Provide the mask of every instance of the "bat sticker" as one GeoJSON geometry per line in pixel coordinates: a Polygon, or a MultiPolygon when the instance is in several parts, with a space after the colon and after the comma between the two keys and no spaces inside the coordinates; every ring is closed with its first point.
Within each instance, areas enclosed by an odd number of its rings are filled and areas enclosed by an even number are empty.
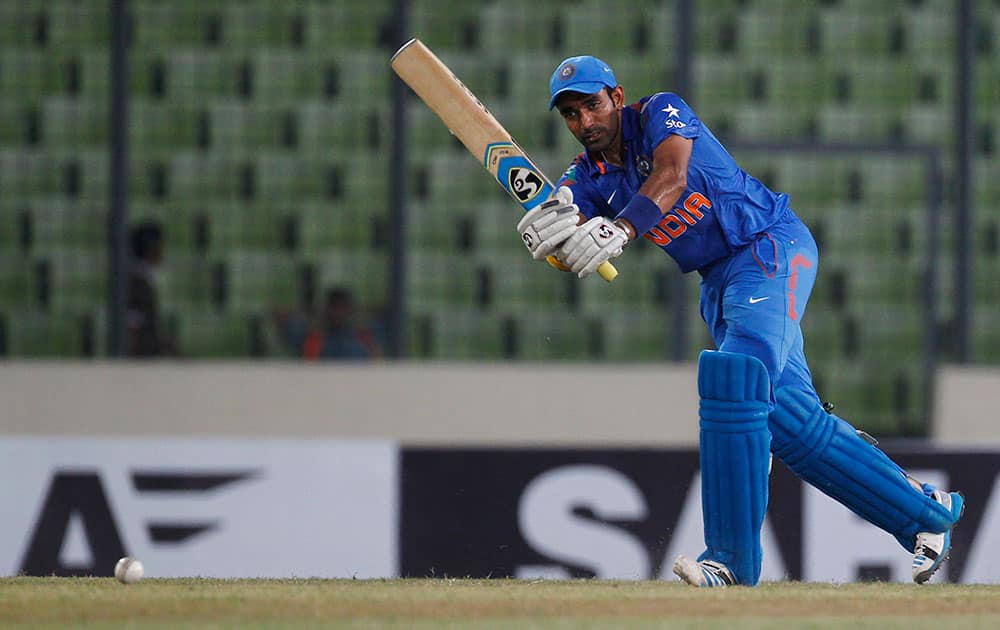
{"type": "Polygon", "coordinates": [[[522,203],[526,202],[535,197],[544,185],[544,183],[539,175],[535,172],[531,170],[523,168],[513,168],[509,171],[508,178],[508,188],[522,203]]]}
{"type": "Polygon", "coordinates": [[[498,142],[489,144],[485,153],[484,165],[496,179],[521,205],[526,211],[532,209],[550,196],[553,190],[552,186],[540,173],[535,165],[526,157],[521,149],[511,142],[498,142]]]}

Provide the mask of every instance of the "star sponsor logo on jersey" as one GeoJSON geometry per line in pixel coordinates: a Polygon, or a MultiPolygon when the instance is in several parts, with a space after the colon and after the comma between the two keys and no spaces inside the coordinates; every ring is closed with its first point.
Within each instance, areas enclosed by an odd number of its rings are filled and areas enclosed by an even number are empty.
{"type": "Polygon", "coordinates": [[[669,119],[665,121],[665,126],[670,129],[681,129],[686,127],[686,123],[682,121],[669,119]]]}
{"type": "Polygon", "coordinates": [[[679,110],[672,105],[668,103],[666,108],[665,108],[660,111],[667,113],[669,118],[679,118],[679,110]]]}

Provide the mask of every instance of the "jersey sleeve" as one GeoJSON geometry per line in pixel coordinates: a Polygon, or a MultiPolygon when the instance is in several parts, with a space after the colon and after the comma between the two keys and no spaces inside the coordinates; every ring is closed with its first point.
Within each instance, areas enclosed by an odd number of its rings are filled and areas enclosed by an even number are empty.
{"type": "Polygon", "coordinates": [[[574,199],[581,213],[589,219],[601,214],[595,202],[595,198],[600,199],[596,194],[593,188],[586,180],[581,155],[577,156],[558,180],[556,187],[567,186],[572,190],[574,199]]]}
{"type": "Polygon", "coordinates": [[[691,108],[678,95],[668,92],[662,92],[652,96],[642,106],[643,129],[651,148],[655,148],[670,135],[678,135],[685,138],[694,139],[700,135],[702,124],[691,108]]]}

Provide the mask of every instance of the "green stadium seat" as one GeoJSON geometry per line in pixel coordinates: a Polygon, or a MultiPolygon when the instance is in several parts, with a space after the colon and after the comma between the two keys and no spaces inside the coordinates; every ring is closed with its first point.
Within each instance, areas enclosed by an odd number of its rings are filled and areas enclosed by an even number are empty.
{"type": "Polygon", "coordinates": [[[913,104],[903,113],[903,123],[907,140],[913,144],[932,145],[946,150],[952,148],[955,137],[954,130],[954,116],[950,107],[944,107],[936,105],[913,104]]]}
{"type": "Polygon", "coordinates": [[[464,306],[471,307],[476,304],[479,281],[479,265],[474,257],[455,253],[438,253],[440,249],[419,249],[415,247],[408,254],[407,262],[408,278],[408,301],[416,308],[447,310],[453,306],[464,306]]]}
{"type": "Polygon", "coordinates": [[[599,355],[600,344],[595,344],[596,333],[599,329],[595,323],[579,316],[563,308],[545,308],[539,307],[527,310],[518,315],[515,321],[517,358],[522,360],[545,361],[558,361],[592,359],[599,355]]]}
{"type": "Polygon", "coordinates": [[[291,256],[268,250],[234,250],[223,255],[228,283],[228,296],[227,305],[229,313],[269,312],[271,308],[283,305],[294,305],[299,303],[300,295],[299,267],[291,256]]]}
{"type": "Polygon", "coordinates": [[[479,13],[482,7],[482,2],[470,2],[462,0],[413,0],[410,11],[411,31],[419,35],[420,39],[432,49],[439,52],[448,49],[456,50],[465,49],[479,49],[479,13]]]}
{"type": "Polygon", "coordinates": [[[179,350],[183,356],[192,358],[207,357],[217,358],[232,357],[246,357],[251,354],[252,340],[250,318],[245,314],[220,313],[212,310],[192,309],[181,312],[177,319],[177,334],[179,350]]]}
{"type": "Polygon", "coordinates": [[[61,93],[66,91],[65,62],[65,54],[58,54],[32,48],[1,48],[0,53],[0,91],[4,96],[4,103],[31,103],[39,106],[43,98],[49,95],[61,93]]]}
{"type": "Polygon", "coordinates": [[[101,104],[108,102],[111,87],[111,56],[109,48],[104,47],[96,49],[87,49],[77,54],[73,54],[69,59],[68,63],[79,64],[80,76],[80,95],[101,104]]]}
{"type": "Polygon", "coordinates": [[[413,320],[429,319],[430,323],[429,339],[420,340],[418,331],[414,331],[418,335],[412,342],[426,343],[429,347],[429,358],[453,360],[470,360],[479,361],[500,359],[504,357],[504,331],[503,318],[492,312],[466,308],[451,308],[414,314],[413,320]]]}
{"type": "Polygon", "coordinates": [[[739,0],[726,0],[713,3],[711,10],[696,10],[694,14],[695,30],[693,37],[695,45],[695,57],[723,53],[730,53],[735,52],[735,39],[737,15],[745,9],[744,3],[739,0]]]}
{"type": "MultiPolygon", "coordinates": [[[[839,313],[834,312],[818,303],[818,296],[815,289],[801,322],[806,355],[813,365],[824,365],[830,360],[844,358],[845,350],[843,321],[839,313]]],[[[822,276],[826,271],[821,271],[822,276]]]]}
{"type": "Polygon", "coordinates": [[[735,62],[731,56],[710,53],[694,56],[692,65],[693,81],[693,94],[685,99],[698,115],[703,120],[711,127],[720,119],[725,118],[741,108],[742,104],[751,98],[751,83],[746,69],[735,62]]]}
{"type": "Polygon", "coordinates": [[[239,54],[226,50],[222,51],[214,49],[193,47],[189,48],[178,47],[172,49],[165,57],[166,90],[170,97],[178,103],[185,103],[190,106],[202,105],[210,98],[222,96],[240,96],[241,72],[246,60],[239,54]]]}
{"type": "MultiPolygon", "coordinates": [[[[998,52],[995,59],[981,55],[975,60],[974,89],[974,94],[976,114],[984,117],[987,122],[991,120],[989,116],[995,116],[995,112],[1000,108],[1000,52],[998,52]]],[[[1000,18],[998,18],[996,39],[1000,40],[1000,18]]],[[[1000,134],[1000,124],[994,126],[994,134],[1000,134]]],[[[1000,44],[993,44],[996,48],[1000,49],[1000,44]]]]}
{"type": "Polygon", "coordinates": [[[333,86],[327,84],[328,79],[327,72],[331,63],[328,55],[321,55],[315,52],[294,48],[259,48],[252,51],[252,56],[255,98],[264,105],[294,105],[306,99],[316,99],[330,95],[333,86]]]}
{"type": "Polygon", "coordinates": [[[39,45],[36,39],[39,20],[45,16],[44,8],[47,4],[46,0],[26,0],[19,2],[0,3],[0,47],[29,47],[39,45]]]}
{"type": "Polygon", "coordinates": [[[130,145],[133,149],[133,156],[142,156],[152,151],[163,150],[189,149],[195,147],[199,140],[199,119],[201,114],[195,103],[170,103],[134,95],[130,97],[128,133],[130,145]]]}
{"type": "Polygon", "coordinates": [[[567,303],[571,283],[578,281],[571,274],[557,271],[543,262],[534,260],[523,252],[513,252],[506,254],[497,252],[491,253],[488,260],[483,257],[482,262],[491,269],[492,299],[491,303],[512,313],[529,313],[540,307],[547,306],[556,307],[567,303]]]}
{"type": "Polygon", "coordinates": [[[995,364],[1000,363],[1000,316],[998,316],[995,302],[991,303],[975,305],[972,310],[972,325],[970,349],[973,362],[995,364]]]}
{"type": "Polygon", "coordinates": [[[93,146],[106,147],[109,140],[109,131],[110,113],[106,104],[73,97],[54,96],[46,99],[42,108],[42,125],[45,143],[51,147],[69,148],[93,146]]]}
{"type": "Polygon", "coordinates": [[[861,337],[859,347],[862,357],[871,362],[886,363],[918,361],[923,357],[926,328],[925,317],[918,303],[894,303],[888,300],[878,301],[871,299],[861,302],[862,306],[857,315],[861,337]]]}
{"type": "Polygon", "coordinates": [[[613,263],[620,273],[611,284],[592,277],[578,281],[579,307],[582,312],[589,315],[599,316],[609,307],[625,309],[629,307],[642,308],[660,308],[660,323],[667,326],[668,317],[665,306],[657,303],[660,289],[657,284],[666,281],[665,277],[677,273],[675,264],[669,256],[650,243],[644,241],[631,244],[621,257],[615,259],[613,263]],[[639,249],[650,250],[644,253],[639,249]]]}
{"type": "Polygon", "coordinates": [[[619,305],[608,309],[602,314],[593,313],[603,328],[604,351],[603,360],[627,363],[646,361],[662,361],[667,357],[674,341],[671,337],[674,330],[670,323],[669,316],[662,307],[648,306],[625,306],[619,305]]]}
{"type": "Polygon", "coordinates": [[[105,303],[107,299],[108,255],[103,249],[98,246],[85,249],[79,248],[58,247],[47,250],[37,250],[40,257],[36,260],[43,261],[49,266],[49,307],[54,312],[78,312],[92,309],[105,303]]]}
{"type": "MultiPolygon", "coordinates": [[[[973,160],[973,198],[977,208],[986,209],[995,209],[1000,207],[1000,177],[997,177],[997,158],[992,159],[980,158],[973,160]]],[[[1000,134],[1000,127],[997,132],[1000,134]]]]}
{"type": "Polygon", "coordinates": [[[83,49],[109,45],[111,40],[111,14],[110,7],[99,3],[81,2],[74,0],[52,0],[46,3],[48,21],[48,36],[50,44],[65,49],[83,49]]]}
{"type": "Polygon", "coordinates": [[[288,126],[294,123],[290,109],[237,101],[217,101],[208,108],[213,150],[229,155],[251,153],[259,149],[278,148],[295,140],[287,134],[295,132],[288,126]]]}
{"type": "Polygon", "coordinates": [[[487,257],[493,256],[493,252],[518,253],[528,254],[517,233],[516,226],[521,216],[519,207],[513,199],[504,196],[495,200],[491,199],[477,204],[467,218],[471,221],[475,236],[476,251],[483,253],[487,257]]]}
{"type": "Polygon", "coordinates": [[[56,196],[56,198],[36,198],[30,204],[29,214],[31,221],[32,247],[37,251],[55,251],[61,248],[78,248],[83,249],[104,247],[107,236],[107,205],[84,202],[79,204],[56,196]]]}
{"type": "Polygon", "coordinates": [[[930,60],[934,61],[953,58],[955,48],[955,9],[952,3],[942,4],[938,6],[924,6],[917,8],[909,8],[904,11],[901,17],[906,45],[906,57],[911,60],[930,60]]]}
{"type": "MultiPolygon", "coordinates": [[[[213,277],[213,271],[217,268],[217,264],[201,256],[178,252],[168,240],[158,284],[159,295],[163,310],[183,312],[188,309],[201,310],[211,309],[216,300],[217,281],[213,277]]],[[[189,345],[188,350],[192,349],[189,345]]]]}
{"type": "Polygon", "coordinates": [[[561,7],[554,3],[540,3],[533,0],[507,0],[501,3],[487,3],[479,12],[481,50],[494,53],[501,50],[537,51],[553,51],[558,49],[558,40],[557,33],[560,28],[562,12],[561,7]]]}
{"type": "Polygon", "coordinates": [[[14,249],[0,244],[0,302],[6,307],[26,307],[31,305],[36,298],[31,261],[27,257],[12,253],[14,249]]]}
{"type": "Polygon", "coordinates": [[[0,149],[0,200],[17,200],[27,197],[60,195],[95,201],[105,201],[108,195],[107,164],[107,152],[99,149],[89,149],[76,151],[24,149],[0,149]]]}
{"type": "Polygon", "coordinates": [[[81,355],[83,348],[83,329],[79,316],[68,313],[52,313],[31,309],[16,309],[4,313],[8,328],[8,356],[20,358],[45,357],[72,357],[81,355]]]}
{"type": "MultiPolygon", "coordinates": [[[[296,110],[299,132],[299,145],[306,154],[326,155],[333,146],[344,149],[361,147],[368,151],[379,151],[386,155],[392,148],[391,124],[386,106],[359,103],[349,99],[342,99],[335,102],[312,100],[303,100],[296,110]]],[[[435,141],[447,141],[450,136],[446,129],[433,115],[427,108],[415,107],[410,110],[410,120],[413,127],[410,131],[411,147],[424,149],[435,141]]]]}
{"type": "Polygon", "coordinates": [[[791,0],[776,2],[772,1],[764,5],[752,5],[736,13],[736,48],[741,59],[745,60],[771,62],[776,59],[808,55],[815,45],[813,35],[818,15],[818,9],[814,3],[791,0]]]}
{"type": "Polygon", "coordinates": [[[58,193],[60,184],[57,169],[52,169],[52,160],[45,151],[16,148],[0,148],[0,199],[8,203],[32,194],[43,193],[58,193]]]}
{"type": "Polygon", "coordinates": [[[850,59],[867,62],[890,54],[894,49],[893,30],[898,21],[894,4],[886,3],[857,2],[855,6],[840,5],[823,9],[819,15],[819,34],[822,53],[831,59],[844,60],[850,59]]]}
{"type": "MultiPolygon", "coordinates": [[[[317,287],[318,295],[322,295],[326,290],[338,286],[351,288],[358,303],[366,307],[377,309],[387,304],[389,299],[389,264],[388,257],[384,252],[344,251],[330,251],[315,259],[315,266],[317,273],[317,287]]],[[[414,272],[410,267],[410,277],[414,272]]]]}
{"type": "Polygon", "coordinates": [[[223,202],[199,207],[207,220],[209,240],[209,254],[218,254],[222,255],[235,250],[259,250],[279,252],[286,241],[285,226],[292,213],[285,203],[266,200],[253,202],[223,202]]]}
{"type": "Polygon", "coordinates": [[[249,156],[238,157],[219,153],[188,150],[178,150],[170,156],[168,169],[170,193],[175,199],[192,199],[201,202],[216,199],[228,199],[246,196],[244,177],[252,164],[249,156]]]}
{"type": "MultiPolygon", "coordinates": [[[[416,249],[424,249],[428,251],[459,251],[460,231],[463,225],[471,225],[471,221],[478,220],[481,211],[472,208],[466,209],[456,206],[428,203],[411,202],[408,206],[407,222],[408,227],[407,242],[416,249]]],[[[512,201],[505,213],[512,223],[517,216],[510,211],[516,208],[512,201]]],[[[515,233],[512,227],[511,236],[515,233]]]]}
{"type": "MultiPolygon", "coordinates": [[[[294,213],[298,222],[299,252],[308,259],[314,259],[332,251],[362,251],[374,247],[379,218],[364,211],[341,202],[304,202],[295,208],[294,213]]],[[[417,227],[411,218],[411,232],[406,240],[415,244],[420,241],[412,233],[417,227]]]]}
{"type": "Polygon", "coordinates": [[[346,153],[331,153],[329,161],[318,162],[313,168],[323,169],[323,174],[329,181],[325,182],[324,195],[336,201],[341,201],[348,204],[352,211],[369,216],[388,216],[391,199],[391,187],[385,184],[390,174],[391,163],[383,154],[362,152],[357,150],[352,150],[346,153]]]}
{"type": "Polygon", "coordinates": [[[281,203],[319,199],[330,196],[329,168],[326,163],[305,158],[294,152],[258,152],[253,162],[255,169],[255,194],[260,199],[281,203]]]}
{"type": "Polygon", "coordinates": [[[799,107],[782,108],[770,103],[764,104],[747,103],[732,113],[732,128],[729,136],[740,139],[762,141],[801,140],[808,132],[813,119],[807,109],[799,107]]]}
{"type": "MultiPolygon", "coordinates": [[[[552,73],[567,55],[553,52],[527,52],[513,51],[507,58],[506,72],[508,87],[508,102],[512,107],[521,108],[531,112],[543,112],[547,110],[550,97],[548,84],[552,73]]],[[[588,50],[596,50],[589,47],[588,50]]]]}
{"type": "Polygon", "coordinates": [[[294,2],[269,2],[265,0],[243,0],[235,3],[226,3],[221,10],[222,35],[221,44],[230,50],[251,50],[268,46],[282,46],[292,44],[296,28],[302,28],[301,36],[304,41],[304,24],[301,13],[294,2]]]}
{"type": "Polygon", "coordinates": [[[863,106],[875,107],[880,106],[890,109],[901,109],[920,98],[920,75],[915,65],[907,61],[890,58],[868,58],[862,63],[847,64],[837,58],[831,58],[824,62],[825,72],[834,77],[835,82],[839,76],[846,79],[845,93],[839,96],[845,100],[863,106]]]}
{"type": "Polygon", "coordinates": [[[775,188],[790,194],[792,208],[806,208],[823,207],[843,202],[847,196],[849,188],[848,176],[853,158],[820,158],[806,154],[787,153],[774,160],[775,188]]]}
{"type": "Polygon", "coordinates": [[[906,158],[887,158],[883,156],[872,156],[861,159],[862,188],[865,203],[873,205],[876,210],[896,215],[911,207],[923,207],[918,212],[925,215],[929,185],[927,177],[927,166],[924,159],[918,157],[906,158]]]}
{"type": "Polygon", "coordinates": [[[338,98],[344,98],[362,103],[383,105],[391,96],[391,86],[394,75],[389,64],[389,56],[382,51],[364,50],[353,50],[338,53],[334,58],[334,67],[338,81],[338,98]]]}
{"type": "Polygon", "coordinates": [[[859,254],[875,255],[894,268],[902,262],[915,262],[925,258],[928,244],[926,206],[898,207],[887,213],[876,203],[858,205],[849,204],[827,207],[814,225],[823,238],[820,249],[821,265],[827,261],[850,262],[859,254]]]}
{"type": "MultiPolygon", "coordinates": [[[[508,59],[506,55],[500,54],[495,50],[487,50],[481,55],[469,55],[464,51],[450,48],[433,51],[451,71],[456,76],[490,109],[502,94],[504,61],[508,59]]],[[[547,86],[547,76],[545,80],[547,86]]]]}
{"type": "Polygon", "coordinates": [[[765,82],[764,89],[766,100],[772,107],[783,111],[798,110],[804,113],[813,113],[818,105],[829,102],[835,96],[835,83],[829,67],[816,59],[805,57],[797,57],[789,59],[777,59],[759,67],[765,82]]]}
{"type": "Polygon", "coordinates": [[[902,128],[901,110],[891,107],[860,103],[830,104],[820,107],[816,121],[818,139],[828,142],[885,143],[892,140],[902,128]]]}
{"type": "Polygon", "coordinates": [[[484,200],[507,198],[507,195],[488,174],[480,163],[465,152],[432,153],[427,162],[427,182],[429,194],[429,201],[440,204],[448,208],[457,207],[471,207],[484,200]]]}
{"type": "MultiPolygon", "coordinates": [[[[636,102],[643,97],[660,92],[672,92],[676,90],[671,81],[673,69],[670,65],[673,59],[658,52],[638,57],[622,55],[614,61],[605,60],[610,64],[618,81],[624,87],[626,103],[636,102]]],[[[681,95],[683,99],[688,95],[681,95]]]]}
{"type": "Polygon", "coordinates": [[[28,143],[29,116],[37,118],[37,110],[33,110],[30,105],[17,103],[6,100],[0,103],[0,147],[14,145],[20,145],[28,143]]]}
{"type": "Polygon", "coordinates": [[[136,2],[131,4],[130,9],[133,20],[133,34],[134,50],[148,50],[165,51],[175,46],[194,46],[208,44],[208,39],[210,18],[221,15],[220,7],[225,3],[216,0],[207,0],[196,2],[136,2]]]}
{"type": "MultiPolygon", "coordinates": [[[[972,262],[973,266],[972,301],[976,306],[987,306],[991,305],[995,308],[1000,302],[1000,278],[995,272],[997,265],[997,254],[995,250],[987,250],[983,242],[977,249],[972,262]]],[[[995,239],[998,226],[994,217],[991,222],[980,219],[979,223],[985,231],[992,232],[990,238],[995,239]]],[[[977,238],[976,240],[982,242],[987,238],[977,238]]],[[[995,242],[991,247],[995,247],[995,242]]]]}
{"type": "Polygon", "coordinates": [[[383,43],[383,32],[391,15],[394,6],[392,0],[379,0],[364,2],[339,2],[331,3],[315,0],[305,2],[304,13],[306,45],[313,49],[346,51],[374,49],[383,43]]]}
{"type": "Polygon", "coordinates": [[[642,7],[637,3],[621,4],[615,7],[613,19],[609,19],[607,5],[597,0],[582,0],[574,6],[564,9],[561,22],[565,30],[564,50],[573,51],[569,54],[593,54],[615,67],[612,51],[617,51],[622,57],[636,53],[646,52],[649,43],[642,41],[641,34],[649,25],[648,18],[643,15],[642,7]]]}
{"type": "MultiPolygon", "coordinates": [[[[839,265],[846,273],[848,303],[856,307],[863,307],[867,314],[870,310],[869,305],[885,304],[905,312],[906,308],[918,313],[922,304],[925,282],[925,271],[921,261],[906,263],[886,259],[873,249],[853,255],[851,263],[839,265]]],[[[869,324],[866,318],[865,325],[869,324]]]]}

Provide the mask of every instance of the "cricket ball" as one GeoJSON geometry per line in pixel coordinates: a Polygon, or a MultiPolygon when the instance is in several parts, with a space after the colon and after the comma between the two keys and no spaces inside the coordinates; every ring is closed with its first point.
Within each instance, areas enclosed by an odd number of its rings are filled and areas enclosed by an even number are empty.
{"type": "Polygon", "coordinates": [[[115,565],[114,574],[119,581],[126,584],[130,584],[140,581],[144,575],[144,568],[141,562],[137,559],[127,556],[120,559],[115,565]]]}

